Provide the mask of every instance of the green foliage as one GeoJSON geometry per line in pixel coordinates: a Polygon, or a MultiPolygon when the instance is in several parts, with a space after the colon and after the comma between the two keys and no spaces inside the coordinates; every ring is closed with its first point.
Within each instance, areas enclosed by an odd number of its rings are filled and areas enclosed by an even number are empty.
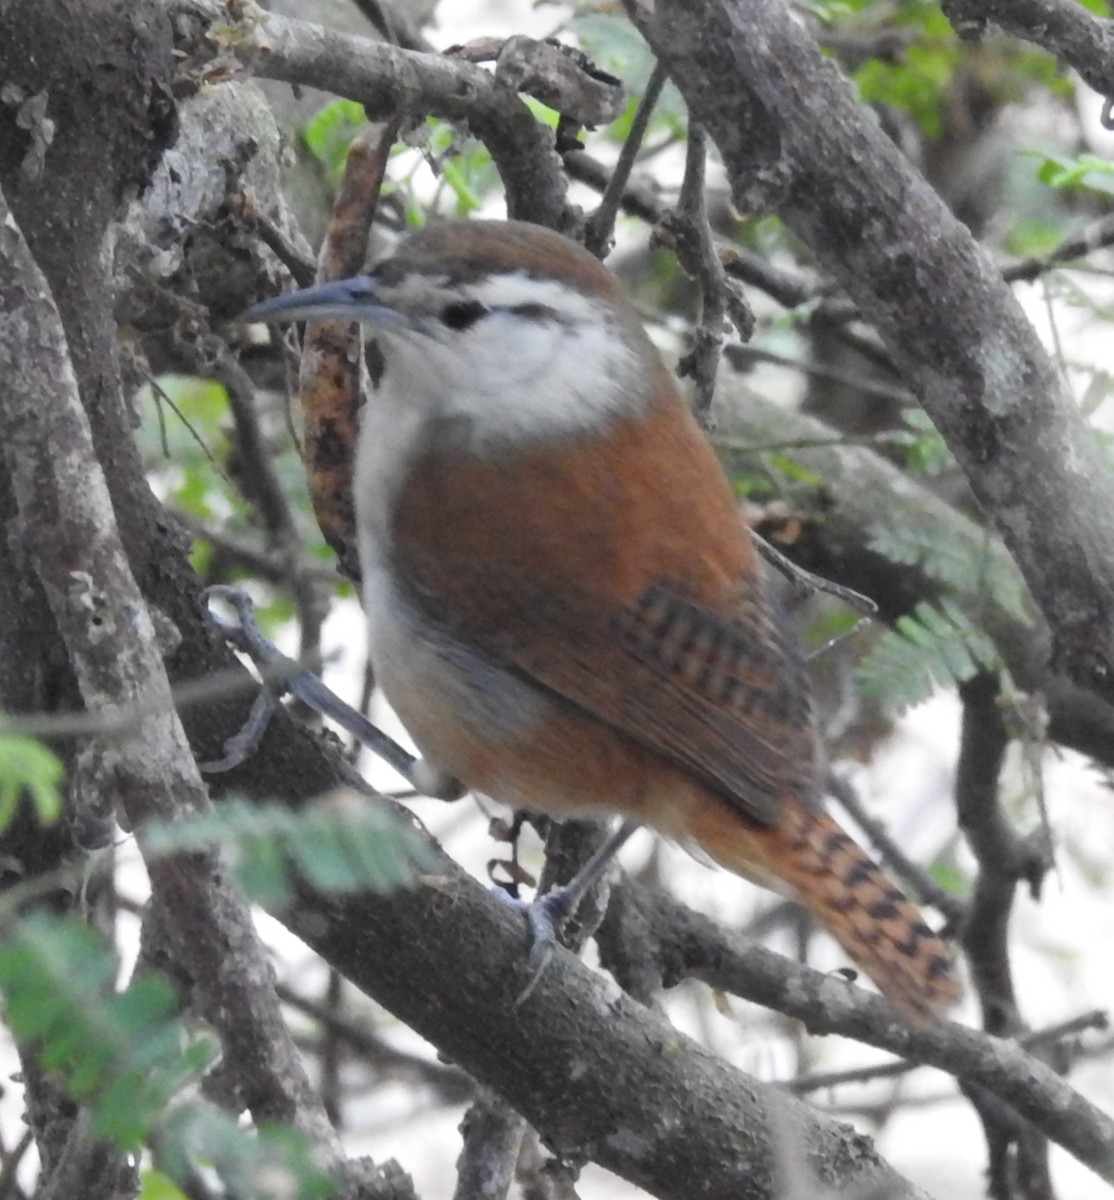
{"type": "MultiPolygon", "coordinates": [[[[230,478],[233,454],[227,391],[220,383],[194,377],[164,376],[139,392],[138,401],[143,419],[136,436],[153,485],[170,508],[200,523],[265,550],[258,531],[258,518],[230,478]]],[[[312,555],[330,567],[335,559],[319,530],[311,510],[303,463],[294,441],[282,425],[282,412],[264,408],[260,414],[266,436],[273,447],[270,463],[295,514],[303,540],[312,555]]],[[[233,558],[222,556],[207,538],[195,537],[189,561],[207,582],[234,582],[251,577],[251,571],[238,566],[233,558]]],[[[257,603],[256,616],[262,629],[271,636],[297,614],[293,597],[280,591],[257,603]]]]}
{"type": "MultiPolygon", "coordinates": [[[[644,93],[655,62],[648,46],[631,23],[624,18],[611,13],[587,13],[573,17],[566,26],[575,36],[581,49],[602,69],[622,80],[630,94],[624,112],[606,128],[607,138],[620,144],[626,140],[641,97],[644,93]]],[[[667,83],[662,91],[647,130],[647,143],[668,135],[681,141],[687,137],[687,109],[682,96],[673,83],[667,83]]]]}
{"type": "Polygon", "coordinates": [[[156,973],[140,973],[120,992],[113,989],[119,966],[115,953],[94,929],[72,918],[36,913],[9,923],[0,942],[0,993],[4,998],[6,1022],[18,1042],[37,1051],[42,1064],[90,1114],[92,1134],[128,1155],[153,1145],[163,1172],[145,1172],[142,1195],[148,1200],[180,1200],[177,1184],[187,1182],[201,1164],[215,1170],[232,1193],[253,1200],[319,1200],[333,1188],[313,1159],[311,1146],[300,1133],[285,1129],[243,1130],[231,1117],[204,1101],[182,1096],[218,1058],[219,1045],[210,1033],[189,1027],[176,1015],[180,1003],[172,984],[156,973]]]}
{"type": "Polygon", "coordinates": [[[938,606],[922,601],[912,613],[899,619],[894,629],[886,631],[859,665],[857,673],[860,684],[866,694],[879,697],[896,712],[927,699],[936,685],[948,685],[970,679],[981,669],[1000,670],[1002,663],[993,643],[952,601],[945,599],[938,606]]]}
{"type": "Polygon", "coordinates": [[[167,499],[180,511],[199,520],[226,518],[244,506],[230,487],[221,487],[217,464],[227,458],[229,446],[227,392],[223,386],[210,380],[184,376],[165,376],[139,392],[138,404],[144,416],[137,437],[145,463],[153,470],[167,499]]]}
{"type": "MultiPolygon", "coordinates": [[[[441,178],[454,195],[456,202],[452,212],[454,217],[466,217],[480,208],[486,196],[490,194],[498,183],[498,176],[489,152],[483,143],[471,138],[461,147],[452,133],[452,141],[438,160],[441,178]]],[[[453,131],[448,127],[444,127],[438,131],[438,139],[442,140],[453,131]]]]}
{"type": "Polygon", "coordinates": [[[928,519],[922,524],[897,523],[890,519],[873,526],[868,542],[870,549],[897,563],[917,568],[951,593],[937,603],[922,602],[881,637],[859,665],[858,674],[864,690],[897,711],[928,697],[934,685],[945,685],[970,679],[979,669],[1002,671],[1004,666],[991,639],[960,606],[974,612],[991,607],[1023,623],[1030,619],[1026,590],[1013,564],[987,534],[981,541],[955,536],[928,519]]]}
{"type": "Polygon", "coordinates": [[[544,104],[533,97],[525,94],[520,97],[529,109],[536,120],[552,129],[556,129],[560,119],[560,112],[544,104]]]}
{"type": "Polygon", "coordinates": [[[39,913],[19,919],[0,942],[0,991],[4,996],[7,1022],[18,1041],[35,1046],[45,1068],[60,1075],[74,1099],[90,1106],[93,1132],[129,1154],[140,1148],[174,1096],[213,1062],[218,1048],[210,1037],[188,1031],[174,1016],[178,1001],[173,988],[160,975],[141,974],[122,991],[113,994],[112,985],[119,966],[114,954],[94,930],[80,922],[39,913]]]}
{"type": "Polygon", "coordinates": [[[160,1170],[152,1169],[143,1172],[141,1178],[141,1187],[138,1200],[189,1200],[186,1195],[167,1174],[160,1170]]]}
{"type": "Polygon", "coordinates": [[[920,408],[906,408],[902,414],[902,418],[908,428],[907,432],[891,435],[890,440],[906,447],[906,468],[913,473],[931,476],[956,465],[955,460],[942,437],[928,415],[920,408]]]}
{"type": "MultiPolygon", "coordinates": [[[[316,1162],[312,1147],[306,1137],[294,1129],[277,1125],[262,1125],[250,1132],[243,1129],[226,1113],[210,1104],[190,1103],[171,1110],[155,1141],[155,1156],[167,1178],[186,1180],[194,1163],[204,1162],[221,1177],[229,1195],[267,1200],[321,1200],[335,1192],[335,1184],[316,1162]]],[[[171,1200],[175,1193],[164,1193],[171,1200]]]]}
{"type": "Polygon", "coordinates": [[[139,833],[146,853],[165,855],[222,848],[228,856],[236,880],[252,900],[276,911],[294,901],[292,872],[296,871],[308,884],[322,891],[336,893],[364,889],[384,891],[403,885],[433,860],[427,843],[414,826],[407,825],[386,808],[345,793],[335,793],[297,811],[279,804],[259,805],[230,799],[210,812],[185,821],[147,824],[139,833]]]}
{"type": "Polygon", "coordinates": [[[969,894],[971,886],[970,876],[955,861],[951,854],[938,858],[928,866],[928,872],[933,881],[947,894],[953,896],[964,896],[969,894]]]}
{"type": "Polygon", "coordinates": [[[26,793],[32,801],[38,820],[44,824],[52,823],[59,817],[62,808],[61,783],[64,776],[64,767],[57,757],[42,743],[33,738],[5,731],[0,726],[0,831],[5,830],[14,817],[21,797],[26,793]]]}
{"type": "Polygon", "coordinates": [[[414,160],[408,170],[396,171],[392,179],[384,183],[383,195],[397,194],[404,202],[408,224],[418,228],[432,215],[466,217],[478,209],[500,186],[499,176],[486,146],[476,139],[464,135],[451,123],[430,116],[408,145],[398,144],[391,153],[394,158],[409,155],[414,160]],[[434,197],[419,201],[416,192],[416,180],[422,168],[428,168],[439,181],[434,197]],[[413,156],[413,143],[420,138],[421,157],[413,156]],[[452,195],[453,203],[447,206],[444,200],[446,192],[452,195]]]}
{"type": "Polygon", "coordinates": [[[850,634],[865,621],[863,616],[852,608],[841,603],[828,603],[818,606],[817,614],[802,631],[802,637],[806,649],[810,654],[819,651],[850,634]]]}
{"type": "Polygon", "coordinates": [[[988,537],[976,547],[930,523],[920,528],[888,522],[876,524],[870,532],[868,546],[874,551],[897,563],[916,567],[958,595],[978,599],[995,606],[1021,622],[1029,619],[1024,589],[1016,570],[988,537]]]}
{"type": "MultiPolygon", "coordinates": [[[[943,131],[942,98],[964,60],[965,51],[948,22],[937,6],[923,3],[906,3],[894,7],[892,20],[885,23],[915,28],[916,35],[897,62],[869,58],[855,73],[854,78],[864,102],[886,105],[909,114],[927,137],[936,137],[943,131]]],[[[882,22],[874,18],[867,29],[882,28],[882,22]]]]}
{"type": "Polygon", "coordinates": [[[1007,252],[1018,257],[1039,257],[1047,254],[1057,247],[1063,238],[1063,220],[1035,216],[1021,218],[1012,224],[1006,235],[1004,246],[1007,252]]]}
{"type": "Polygon", "coordinates": [[[817,474],[797,459],[785,453],[773,451],[763,453],[762,457],[769,467],[793,483],[802,484],[812,487],[819,487],[823,481],[817,474]]]}
{"type": "Polygon", "coordinates": [[[349,145],[368,121],[363,106],[357,102],[344,99],[337,99],[328,103],[311,118],[301,130],[303,144],[322,167],[326,177],[335,187],[344,173],[349,145]]]}
{"type": "Polygon", "coordinates": [[[1059,191],[1072,192],[1090,191],[1100,193],[1108,196],[1114,194],[1114,163],[1104,158],[1087,153],[1074,156],[1043,156],[1037,173],[1041,182],[1059,191]]]}

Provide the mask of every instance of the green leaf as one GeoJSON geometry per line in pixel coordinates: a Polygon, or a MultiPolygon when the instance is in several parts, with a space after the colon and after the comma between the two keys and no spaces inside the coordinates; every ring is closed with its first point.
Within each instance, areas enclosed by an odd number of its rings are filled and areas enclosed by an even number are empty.
{"type": "Polygon", "coordinates": [[[1088,190],[1102,193],[1106,195],[1114,194],[1114,162],[1091,154],[1083,154],[1076,156],[1045,156],[1037,170],[1040,181],[1057,190],[1072,192],[1088,190]]]}
{"type": "Polygon", "coordinates": [[[869,533],[869,548],[894,562],[915,567],[958,594],[976,599],[988,599],[1009,615],[1021,621],[1029,620],[1027,594],[1017,571],[988,535],[982,541],[975,543],[955,536],[934,524],[921,527],[901,525],[888,521],[874,526],[869,533]]]}
{"type": "Polygon", "coordinates": [[[362,104],[351,100],[337,99],[327,104],[307,122],[301,131],[302,140],[308,150],[323,165],[330,180],[338,181],[345,168],[348,149],[352,141],[368,121],[362,104]]]}
{"type": "Polygon", "coordinates": [[[165,855],[223,848],[229,857],[236,880],[252,900],[274,909],[289,903],[293,895],[293,872],[320,891],[339,893],[363,889],[385,891],[403,885],[433,860],[429,847],[418,831],[386,808],[341,791],[296,811],[279,804],[259,805],[240,800],[227,800],[210,812],[181,822],[148,824],[138,832],[146,853],[165,855]]]}
{"type": "MultiPolygon", "coordinates": [[[[601,69],[622,80],[629,93],[624,112],[608,126],[606,131],[608,139],[621,143],[628,137],[634,113],[646,88],[655,60],[647,44],[631,23],[624,17],[607,13],[591,13],[574,16],[566,26],[576,37],[580,47],[601,69]]],[[[671,81],[662,90],[647,131],[647,138],[651,141],[658,135],[668,134],[680,140],[687,136],[687,109],[682,95],[671,81]]]]}
{"type": "Polygon", "coordinates": [[[59,817],[62,807],[61,785],[65,772],[64,766],[53,752],[36,739],[19,734],[6,732],[0,727],[0,831],[6,829],[14,817],[21,797],[26,793],[31,800],[40,824],[51,824],[59,817]]]}
{"type": "Polygon", "coordinates": [[[521,98],[529,109],[535,119],[555,130],[560,119],[560,113],[531,96],[523,94],[521,98]]]}
{"type": "Polygon", "coordinates": [[[160,1170],[154,1169],[142,1171],[141,1178],[141,1189],[137,1200],[189,1200],[186,1194],[180,1190],[170,1177],[160,1170]]]}
{"type": "Polygon", "coordinates": [[[793,482],[815,487],[820,486],[824,480],[798,460],[785,454],[774,452],[768,452],[762,456],[771,467],[793,482]]]}
{"type": "Polygon", "coordinates": [[[901,62],[897,64],[869,58],[855,74],[855,81],[865,103],[885,104],[909,114],[929,138],[939,136],[943,130],[941,106],[944,94],[964,59],[963,52],[950,30],[934,37],[928,34],[908,47],[901,62]]]}
{"type": "Polygon", "coordinates": [[[77,921],[37,912],[14,923],[0,942],[0,992],[4,996],[7,1024],[18,1041],[35,1046],[44,1067],[57,1074],[72,1097],[90,1108],[93,1131],[127,1154],[137,1151],[164,1113],[173,1096],[210,1066],[218,1050],[209,1035],[189,1032],[175,1015],[179,1002],[174,988],[161,976],[144,972],[118,993],[112,989],[119,964],[113,951],[96,931],[77,921]]]}
{"type": "Polygon", "coordinates": [[[93,1133],[129,1155],[151,1145],[159,1169],[142,1173],[142,1200],[183,1200],[179,1185],[188,1185],[201,1167],[218,1175],[226,1192],[250,1200],[322,1200],[336,1189],[316,1160],[312,1142],[300,1132],[276,1125],[244,1130],[233,1117],[204,1100],[182,1098],[216,1059],[218,1046],[209,1032],[189,1029],[176,1015],[180,1001],[170,982],[155,973],[142,973],[121,990],[113,990],[119,961],[108,943],[87,924],[43,912],[14,921],[0,939],[0,988],[8,1027],[19,1042],[36,1050],[42,1062],[75,1101],[88,1109],[93,1133]]]}
{"type": "Polygon", "coordinates": [[[884,633],[859,665],[857,675],[864,693],[878,697],[890,710],[899,711],[928,698],[936,686],[946,686],[969,679],[981,669],[1000,670],[1002,662],[993,643],[953,602],[945,600],[938,606],[923,602],[917,605],[913,613],[900,618],[894,629],[884,633]]]}
{"type": "Polygon", "coordinates": [[[906,466],[913,473],[932,476],[955,465],[955,460],[946,443],[927,414],[920,408],[905,408],[901,416],[909,431],[899,433],[897,437],[890,439],[906,446],[906,466]]]}
{"type": "Polygon", "coordinates": [[[1012,255],[1023,258],[1044,256],[1056,248],[1064,238],[1064,222],[1045,215],[1019,218],[1009,230],[1005,242],[1005,249],[1012,255]]]}
{"type": "Polygon", "coordinates": [[[210,1104],[192,1103],[179,1106],[160,1130],[156,1145],[156,1161],[171,1179],[189,1180],[197,1162],[205,1162],[219,1175],[229,1194],[256,1200],[323,1200],[334,1193],[337,1187],[316,1161],[311,1142],[302,1132],[280,1126],[266,1125],[254,1130],[241,1129],[230,1116],[210,1104]]]}

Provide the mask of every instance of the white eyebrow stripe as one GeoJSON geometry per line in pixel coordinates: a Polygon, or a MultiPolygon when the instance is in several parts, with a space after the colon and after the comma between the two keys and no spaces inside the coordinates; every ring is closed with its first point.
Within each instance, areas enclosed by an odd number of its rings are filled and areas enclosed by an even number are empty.
{"type": "Polygon", "coordinates": [[[519,308],[537,308],[549,310],[554,318],[565,323],[593,323],[605,321],[604,312],[599,303],[568,284],[554,280],[535,277],[522,272],[489,276],[461,290],[490,309],[511,310],[519,308]]]}

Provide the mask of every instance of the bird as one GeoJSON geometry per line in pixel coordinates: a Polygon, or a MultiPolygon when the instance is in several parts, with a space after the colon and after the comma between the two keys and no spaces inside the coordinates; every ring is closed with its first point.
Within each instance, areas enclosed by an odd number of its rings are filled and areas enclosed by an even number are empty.
{"type": "Polygon", "coordinates": [[[893,881],[823,807],[824,764],[802,655],[721,464],[615,274],[564,234],[521,221],[433,221],[403,238],[391,254],[364,275],[271,298],[243,315],[249,322],[338,317],[369,326],[378,342],[383,372],[363,409],[353,479],[363,596],[374,676],[433,773],[502,802],[565,819],[619,814],[625,822],[600,861],[634,828],[644,824],[736,874],[795,897],[878,987],[897,1015],[912,1026],[934,1023],[960,996],[950,949],[893,881]]]}

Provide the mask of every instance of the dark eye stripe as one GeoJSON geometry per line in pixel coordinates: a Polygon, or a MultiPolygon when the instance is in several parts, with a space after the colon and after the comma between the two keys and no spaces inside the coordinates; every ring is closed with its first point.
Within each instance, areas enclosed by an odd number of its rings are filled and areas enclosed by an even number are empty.
{"type": "Polygon", "coordinates": [[[448,328],[459,331],[468,329],[489,312],[486,306],[475,300],[452,302],[443,309],[441,316],[442,320],[448,328]]]}
{"type": "Polygon", "coordinates": [[[467,330],[492,311],[506,312],[531,321],[560,321],[560,315],[554,308],[538,303],[525,303],[493,310],[477,300],[461,300],[448,303],[441,312],[441,319],[446,327],[455,331],[467,330]]]}
{"type": "Polygon", "coordinates": [[[524,318],[541,321],[558,319],[558,313],[551,307],[538,303],[525,303],[508,308],[508,311],[524,318]]]}

